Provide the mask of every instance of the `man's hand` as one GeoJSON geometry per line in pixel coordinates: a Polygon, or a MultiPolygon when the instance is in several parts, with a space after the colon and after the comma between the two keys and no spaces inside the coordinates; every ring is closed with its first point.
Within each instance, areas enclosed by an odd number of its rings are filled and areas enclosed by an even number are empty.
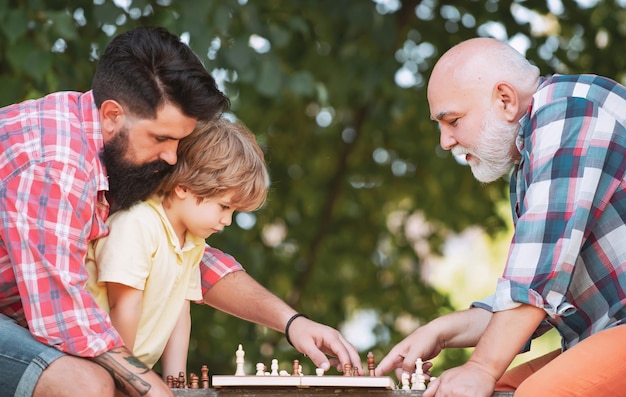
{"type": "Polygon", "coordinates": [[[492,395],[495,387],[496,380],[486,371],[477,364],[470,361],[461,366],[453,368],[443,372],[438,378],[429,383],[427,390],[424,392],[423,397],[488,397],[492,395]]]}
{"type": "Polygon", "coordinates": [[[344,364],[350,364],[357,375],[364,375],[361,361],[357,350],[336,330],[328,326],[315,322],[304,317],[298,317],[292,323],[289,328],[289,337],[295,348],[302,353],[309,357],[318,368],[323,368],[326,372],[331,365],[336,367],[338,371],[343,372],[344,364]]]}
{"type": "Polygon", "coordinates": [[[396,371],[396,375],[400,380],[402,372],[412,373],[415,369],[415,363],[418,358],[427,361],[435,357],[445,348],[474,347],[490,321],[492,314],[485,310],[474,308],[467,310],[448,314],[432,321],[417,329],[394,347],[390,351],[380,362],[375,371],[376,376],[383,376],[392,370],[396,371]]]}
{"type": "MultiPolygon", "coordinates": [[[[420,327],[395,346],[390,351],[380,362],[375,370],[375,376],[383,376],[395,369],[396,378],[401,379],[402,372],[414,373],[415,369],[415,363],[419,357],[423,361],[427,361],[437,356],[442,349],[437,339],[438,335],[431,333],[427,327],[420,327]]],[[[425,363],[424,371],[428,371],[433,364],[425,363]]]]}

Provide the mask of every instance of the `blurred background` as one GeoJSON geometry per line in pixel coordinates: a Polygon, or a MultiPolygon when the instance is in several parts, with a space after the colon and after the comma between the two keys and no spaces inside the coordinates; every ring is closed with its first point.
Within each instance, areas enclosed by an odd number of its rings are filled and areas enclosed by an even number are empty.
{"type": "MultiPolygon", "coordinates": [[[[115,0],[0,0],[0,106],[62,90],[89,91],[97,58],[112,36],[139,25],[159,25],[169,29],[192,47],[232,101],[231,117],[243,121],[255,134],[264,149],[272,180],[267,205],[255,213],[237,213],[233,225],[220,235],[210,237],[209,243],[235,256],[258,281],[310,318],[340,329],[363,355],[372,350],[378,361],[396,343],[421,324],[450,311],[467,308],[472,301],[490,294],[503,268],[511,233],[506,179],[484,186],[474,180],[468,167],[440,148],[436,124],[430,121],[425,88],[434,61],[451,46],[470,37],[490,36],[510,43],[546,73],[595,73],[625,82],[626,1],[562,0],[495,1],[381,0],[115,0]]],[[[300,358],[305,375],[314,373],[313,364],[288,345],[282,334],[226,315],[206,306],[194,305],[189,371],[198,373],[201,365],[207,364],[211,374],[234,374],[236,345],[243,344],[248,374],[253,372],[255,363],[278,358],[282,369],[289,370],[291,360],[300,358]]],[[[448,350],[435,360],[434,375],[467,359],[471,350],[448,350]]],[[[558,335],[549,333],[533,343],[531,352],[519,356],[516,363],[559,347],[558,335]]]]}

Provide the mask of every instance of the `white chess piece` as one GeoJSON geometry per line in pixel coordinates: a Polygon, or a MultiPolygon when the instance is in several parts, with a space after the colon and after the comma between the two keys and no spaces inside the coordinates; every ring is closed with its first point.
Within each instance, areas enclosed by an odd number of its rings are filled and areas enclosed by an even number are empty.
{"type": "Polygon", "coordinates": [[[315,371],[317,376],[323,376],[324,374],[324,369],[322,368],[316,368],[316,370],[315,371]]]}
{"type": "Polygon", "coordinates": [[[409,382],[410,374],[407,372],[402,372],[401,376],[402,390],[410,390],[409,382]]]}
{"type": "Polygon", "coordinates": [[[244,365],[245,359],[244,361],[245,352],[243,349],[241,344],[239,344],[238,349],[236,352],[236,369],[235,376],[245,376],[244,365]]]}
{"type": "Polygon", "coordinates": [[[423,362],[421,358],[416,359],[416,367],[413,380],[412,381],[413,383],[411,389],[414,390],[426,390],[425,379],[425,377],[423,373],[423,362]]]}
{"type": "Polygon", "coordinates": [[[262,363],[257,363],[256,366],[256,376],[263,376],[265,375],[264,368],[265,370],[265,365],[262,363]]]}
{"type": "Polygon", "coordinates": [[[271,370],[270,375],[273,376],[279,376],[278,367],[279,369],[278,360],[276,359],[272,359],[271,364],[271,370]]]}
{"type": "Polygon", "coordinates": [[[418,390],[417,388],[418,384],[417,379],[417,375],[415,372],[411,374],[411,390],[418,390]]]}

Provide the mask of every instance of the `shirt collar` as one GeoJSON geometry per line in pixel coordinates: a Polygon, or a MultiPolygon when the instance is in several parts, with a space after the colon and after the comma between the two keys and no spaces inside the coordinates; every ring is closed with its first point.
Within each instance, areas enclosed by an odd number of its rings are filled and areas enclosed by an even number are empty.
{"type": "Polygon", "coordinates": [[[159,216],[163,224],[169,240],[170,244],[177,249],[179,249],[183,252],[190,250],[200,245],[204,245],[204,239],[186,232],[184,247],[181,247],[176,233],[167,216],[162,205],[162,201],[160,197],[156,195],[154,195],[145,202],[156,211],[159,216]]]}

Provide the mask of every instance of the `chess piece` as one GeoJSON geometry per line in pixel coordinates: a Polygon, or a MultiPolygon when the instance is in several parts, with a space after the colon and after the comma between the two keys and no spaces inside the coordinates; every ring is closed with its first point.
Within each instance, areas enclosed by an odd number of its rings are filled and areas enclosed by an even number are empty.
{"type": "Polygon", "coordinates": [[[294,361],[293,359],[293,369],[292,376],[298,376],[300,375],[299,370],[299,360],[295,359],[294,361]]]}
{"type": "Polygon", "coordinates": [[[276,359],[272,359],[271,364],[271,370],[270,375],[273,376],[279,376],[278,367],[279,369],[278,360],[276,359]]]}
{"type": "Polygon", "coordinates": [[[209,387],[208,367],[206,365],[202,365],[201,370],[201,385],[202,389],[208,389],[209,387]]]}
{"type": "Polygon", "coordinates": [[[279,376],[292,376],[287,372],[289,371],[284,370],[280,370],[279,372],[279,376]]]}
{"type": "Polygon", "coordinates": [[[375,365],[374,356],[372,352],[370,350],[367,355],[367,362],[369,374],[369,376],[375,376],[375,365]]]}
{"type": "Polygon", "coordinates": [[[179,372],[178,383],[178,387],[181,388],[186,388],[186,384],[185,373],[182,371],[179,372]]]}
{"type": "Polygon", "coordinates": [[[236,369],[235,376],[245,376],[244,365],[245,361],[244,359],[245,355],[245,351],[243,349],[241,344],[239,344],[238,348],[235,354],[236,354],[236,369]]]}
{"type": "Polygon", "coordinates": [[[174,377],[172,375],[168,375],[166,378],[166,382],[169,388],[174,388],[174,377]]]}
{"type": "Polygon", "coordinates": [[[343,376],[352,376],[352,365],[350,364],[344,364],[344,371],[343,376]]]}
{"type": "Polygon", "coordinates": [[[410,374],[407,372],[402,372],[401,377],[401,383],[402,385],[401,389],[404,390],[410,390],[409,382],[410,374]]]}
{"type": "Polygon", "coordinates": [[[199,389],[199,378],[195,373],[191,373],[190,376],[190,388],[193,389],[199,389]]]}
{"type": "Polygon", "coordinates": [[[421,358],[416,359],[416,366],[415,371],[413,375],[411,390],[426,390],[425,377],[423,371],[423,363],[421,358]]]}
{"type": "Polygon", "coordinates": [[[265,365],[262,363],[257,363],[256,366],[256,376],[264,376],[265,374],[265,365]]]}
{"type": "Polygon", "coordinates": [[[324,369],[322,368],[316,368],[316,370],[315,371],[317,376],[323,376],[324,374],[324,369]]]}

